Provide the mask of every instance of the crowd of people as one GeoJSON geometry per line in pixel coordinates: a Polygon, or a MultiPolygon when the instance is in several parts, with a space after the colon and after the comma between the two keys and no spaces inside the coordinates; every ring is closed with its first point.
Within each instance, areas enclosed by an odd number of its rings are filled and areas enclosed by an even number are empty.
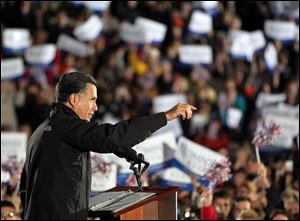
{"type": "MultiPolygon", "coordinates": [[[[258,1],[248,2],[218,1],[216,12],[213,16],[213,30],[206,35],[199,36],[189,35],[188,28],[190,18],[197,5],[194,1],[141,1],[112,1],[106,10],[96,13],[103,21],[103,29],[98,37],[86,43],[93,48],[93,53],[83,58],[62,50],[58,50],[51,65],[44,67],[33,66],[25,63],[25,73],[19,78],[1,81],[1,131],[14,131],[25,132],[29,137],[39,124],[49,116],[51,103],[55,100],[55,86],[60,76],[69,71],[78,70],[93,76],[98,81],[98,111],[92,120],[104,122],[108,114],[116,119],[123,119],[150,114],[153,110],[153,98],[159,95],[172,94],[185,94],[188,102],[198,108],[196,114],[198,121],[180,121],[184,136],[202,145],[221,153],[232,161],[232,178],[213,192],[193,179],[194,192],[180,191],[178,198],[179,206],[178,215],[179,219],[236,219],[245,220],[258,219],[287,220],[299,218],[299,193],[298,144],[295,138],[290,147],[278,153],[274,152],[262,154],[262,164],[257,163],[251,142],[257,124],[261,119],[261,113],[256,104],[259,94],[285,94],[285,99],[281,102],[292,109],[299,107],[299,41],[286,44],[276,40],[272,41],[278,54],[278,63],[271,73],[265,65],[263,52],[255,52],[252,61],[231,58],[230,53],[230,43],[228,32],[236,30],[243,30],[247,31],[264,30],[264,23],[267,19],[274,20],[295,21],[298,26],[299,19],[282,13],[280,9],[287,3],[258,1]],[[124,20],[132,24],[137,17],[144,17],[165,24],[167,28],[166,36],[160,46],[145,42],[142,46],[124,42],[120,37],[120,25],[124,20]],[[211,46],[213,51],[213,63],[207,66],[196,65],[192,66],[182,65],[178,55],[178,48],[184,44],[206,44],[211,46]],[[242,117],[238,127],[229,127],[226,112],[231,106],[241,111],[242,117]]],[[[24,28],[29,30],[33,45],[42,45],[48,43],[56,44],[60,34],[74,36],[73,31],[76,26],[85,21],[95,12],[81,5],[68,2],[1,1],[1,36],[5,28],[24,28]]],[[[1,219],[10,218],[20,218],[21,207],[17,191],[18,181],[11,173],[11,182],[1,184],[1,219]]],[[[7,53],[1,43],[1,59],[25,56],[22,51],[15,54],[7,53]]]]}

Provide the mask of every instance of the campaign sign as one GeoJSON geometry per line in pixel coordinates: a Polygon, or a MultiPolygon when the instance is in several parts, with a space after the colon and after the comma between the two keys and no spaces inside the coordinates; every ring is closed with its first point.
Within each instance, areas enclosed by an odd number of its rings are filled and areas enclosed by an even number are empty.
{"type": "Polygon", "coordinates": [[[135,25],[140,28],[143,29],[145,36],[145,40],[146,42],[155,44],[159,46],[161,44],[165,37],[167,29],[167,26],[164,24],[145,18],[141,17],[138,17],[135,21],[135,25]]]}
{"type": "Polygon", "coordinates": [[[162,171],[158,174],[160,178],[159,183],[160,186],[177,186],[182,190],[186,190],[191,192],[193,190],[193,186],[191,182],[191,179],[188,174],[178,168],[174,167],[172,167],[162,171]]]}
{"type": "Polygon", "coordinates": [[[3,45],[5,52],[10,53],[17,53],[22,52],[29,47],[30,47],[31,43],[31,39],[30,33],[28,29],[16,28],[5,28],[3,32],[3,45]]]}
{"type": "Polygon", "coordinates": [[[26,50],[25,53],[25,61],[29,64],[34,66],[45,67],[52,63],[55,57],[56,53],[56,45],[54,44],[42,44],[44,45],[39,45],[33,46],[26,50]]]}
{"type": "Polygon", "coordinates": [[[153,136],[147,139],[141,143],[135,146],[134,148],[138,153],[142,153],[144,155],[146,162],[147,160],[150,164],[149,168],[147,170],[149,175],[159,171],[167,166],[166,162],[172,159],[175,152],[176,148],[177,147],[175,134],[171,132],[167,132],[169,133],[162,133],[158,135],[153,136]]]}
{"type": "Polygon", "coordinates": [[[91,41],[97,38],[102,30],[103,29],[103,25],[101,19],[96,15],[91,15],[89,19],[84,23],[75,28],[73,32],[77,39],[81,40],[82,41],[91,41]]]}
{"type": "Polygon", "coordinates": [[[4,80],[9,80],[22,76],[25,70],[24,65],[23,59],[21,58],[11,58],[9,59],[5,59],[1,60],[1,81],[4,80]]]}
{"type": "Polygon", "coordinates": [[[258,96],[256,102],[256,108],[258,108],[259,109],[264,107],[270,105],[282,102],[284,102],[286,98],[286,94],[285,93],[277,94],[272,94],[261,92],[258,96]]]}
{"type": "Polygon", "coordinates": [[[94,192],[99,192],[107,190],[117,186],[117,165],[112,163],[108,163],[100,160],[99,157],[100,154],[96,153],[93,153],[93,155],[91,154],[92,177],[91,187],[91,191],[94,192]]]}
{"type": "Polygon", "coordinates": [[[212,63],[213,56],[212,49],[210,46],[206,45],[183,45],[179,47],[179,59],[181,63],[191,65],[199,65],[203,64],[204,65],[208,65],[212,63]]]}
{"type": "Polygon", "coordinates": [[[236,59],[247,60],[245,61],[251,62],[253,57],[254,49],[251,43],[249,42],[251,42],[249,33],[245,31],[232,31],[229,33],[230,45],[230,53],[233,58],[236,59]]]}
{"type": "Polygon", "coordinates": [[[209,15],[200,11],[194,11],[191,17],[190,22],[188,28],[189,32],[193,34],[200,35],[206,34],[212,31],[212,17],[209,15]]]}
{"type": "Polygon", "coordinates": [[[175,161],[172,163],[175,165],[179,168],[188,173],[191,173],[195,175],[202,176],[207,172],[213,162],[216,161],[225,160],[224,156],[210,149],[191,141],[184,137],[180,137],[179,141],[178,142],[178,147],[175,153],[174,157],[175,161]]]}
{"type": "MultiPolygon", "coordinates": [[[[182,94],[169,94],[165,95],[162,95],[154,97],[153,102],[153,109],[154,113],[163,112],[164,112],[170,109],[179,103],[187,103],[187,100],[186,95],[182,94]]],[[[168,122],[166,126],[160,129],[154,133],[152,134],[159,134],[169,132],[173,132],[177,138],[179,136],[183,133],[179,119],[175,119],[175,120],[168,122]]]]}
{"type": "Polygon", "coordinates": [[[102,13],[104,11],[110,6],[111,2],[111,1],[76,1],[78,5],[78,2],[79,2],[92,11],[92,12],[97,13],[102,13]]]}
{"type": "Polygon", "coordinates": [[[25,161],[26,153],[27,140],[27,136],[25,133],[15,132],[1,132],[1,170],[6,172],[15,177],[20,178],[21,172],[25,161]]]}
{"type": "Polygon", "coordinates": [[[143,28],[139,26],[133,25],[127,22],[123,22],[121,25],[120,30],[120,36],[123,41],[127,43],[136,44],[136,45],[143,44],[145,41],[145,35],[144,30],[143,28]]]}
{"type": "Polygon", "coordinates": [[[294,41],[296,37],[296,32],[297,32],[295,23],[290,21],[280,21],[266,20],[264,24],[264,30],[267,37],[274,40],[278,40],[282,42],[283,43],[290,43],[294,41]]]}
{"type": "Polygon", "coordinates": [[[68,52],[76,56],[81,57],[86,57],[94,53],[94,48],[77,40],[67,35],[63,34],[61,34],[58,39],[57,44],[58,49],[60,49],[68,52]]]}

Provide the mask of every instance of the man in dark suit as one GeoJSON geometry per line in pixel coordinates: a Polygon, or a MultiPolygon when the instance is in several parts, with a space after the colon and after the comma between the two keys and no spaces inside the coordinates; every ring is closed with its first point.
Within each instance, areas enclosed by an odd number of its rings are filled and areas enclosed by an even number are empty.
{"type": "Polygon", "coordinates": [[[90,156],[89,151],[101,153],[112,153],[130,160],[134,160],[137,156],[135,151],[131,147],[141,142],[149,136],[155,131],[167,124],[167,122],[180,116],[189,119],[192,117],[192,112],[196,108],[188,104],[178,104],[168,111],[155,114],[149,116],[121,121],[115,125],[107,124],[100,124],[89,121],[97,110],[96,100],[97,96],[96,82],[92,77],[80,72],[72,72],[62,76],[57,85],[57,103],[52,104],[52,110],[49,118],[38,127],[29,140],[27,149],[25,165],[21,177],[20,190],[25,219],[70,219],[75,220],[87,218],[89,196],[90,192],[91,172],[90,156]]]}

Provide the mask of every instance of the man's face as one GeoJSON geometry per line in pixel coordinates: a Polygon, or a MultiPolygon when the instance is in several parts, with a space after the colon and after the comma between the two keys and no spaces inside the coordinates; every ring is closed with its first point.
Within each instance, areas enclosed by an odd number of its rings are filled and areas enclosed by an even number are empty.
{"type": "Polygon", "coordinates": [[[80,119],[90,121],[95,111],[96,112],[98,108],[96,103],[97,97],[97,89],[94,84],[88,83],[87,83],[86,87],[86,91],[82,93],[78,94],[78,97],[74,103],[74,110],[79,117],[80,119]]]}

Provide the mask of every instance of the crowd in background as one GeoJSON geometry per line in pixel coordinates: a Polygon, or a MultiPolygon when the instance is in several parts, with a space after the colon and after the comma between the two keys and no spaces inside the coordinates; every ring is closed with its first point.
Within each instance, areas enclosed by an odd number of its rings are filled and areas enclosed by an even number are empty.
{"type": "MultiPolygon", "coordinates": [[[[167,94],[186,94],[189,103],[199,108],[195,114],[201,119],[196,126],[189,121],[180,121],[184,136],[196,142],[212,149],[228,157],[232,162],[232,179],[224,184],[221,188],[212,193],[194,181],[195,190],[191,193],[182,190],[179,194],[179,205],[178,216],[182,219],[299,219],[299,187],[298,152],[296,140],[291,148],[279,154],[262,155],[263,164],[257,163],[251,142],[260,114],[255,104],[258,96],[262,91],[269,94],[286,93],[285,103],[293,108],[299,106],[299,42],[286,45],[278,41],[273,41],[278,54],[278,63],[272,74],[268,71],[264,62],[262,52],[256,52],[251,62],[230,58],[228,31],[241,30],[251,31],[264,29],[264,21],[270,19],[293,20],[290,16],[280,14],[274,2],[260,1],[245,2],[219,1],[216,15],[213,16],[213,31],[205,35],[196,37],[188,34],[187,29],[193,8],[193,2],[189,1],[123,1],[113,2],[106,10],[98,14],[105,26],[98,38],[86,43],[94,48],[94,53],[86,57],[80,57],[57,49],[53,63],[47,67],[38,67],[27,65],[23,77],[8,81],[1,81],[1,131],[22,131],[30,136],[40,123],[48,117],[52,103],[55,98],[55,85],[62,74],[74,70],[79,70],[94,77],[98,83],[98,111],[92,120],[102,122],[107,113],[120,120],[152,113],[152,101],[155,96],[167,94]],[[166,37],[159,47],[148,43],[138,46],[122,42],[119,35],[120,23],[124,21],[132,22],[140,16],[165,24],[167,28],[166,37]],[[213,63],[208,66],[182,66],[178,57],[178,47],[183,44],[209,44],[213,50],[213,63]],[[242,111],[242,119],[238,127],[234,129],[227,127],[224,113],[229,106],[233,106],[242,111]],[[293,168],[288,168],[286,162],[293,162],[293,168]]],[[[91,15],[92,11],[85,7],[68,2],[1,1],[1,36],[4,28],[18,27],[29,29],[34,46],[49,43],[56,43],[60,34],[64,33],[73,37],[73,29],[91,15]]],[[[1,183],[1,220],[3,214],[14,215],[20,212],[21,208],[16,190],[18,181],[12,179],[9,185],[1,183]]],[[[17,56],[5,53],[1,42],[1,60],[17,56]]]]}

